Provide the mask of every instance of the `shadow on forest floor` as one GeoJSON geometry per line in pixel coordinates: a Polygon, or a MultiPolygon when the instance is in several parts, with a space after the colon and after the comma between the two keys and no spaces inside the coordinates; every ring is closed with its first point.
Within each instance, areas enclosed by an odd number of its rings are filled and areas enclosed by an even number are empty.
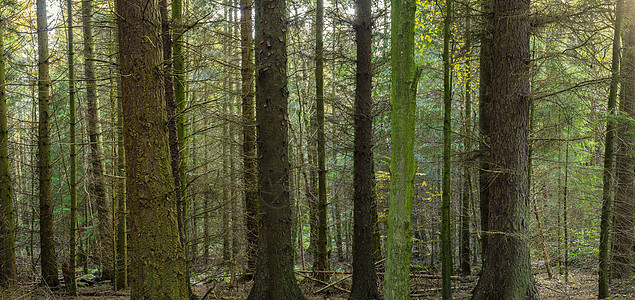
{"type": "MultiPolygon", "coordinates": [[[[593,269],[583,269],[581,270],[572,270],[567,285],[564,281],[564,276],[558,275],[549,280],[544,272],[536,275],[536,281],[541,299],[597,299],[597,275],[593,269]]],[[[98,284],[91,287],[79,288],[80,297],[69,297],[60,292],[52,292],[30,285],[22,285],[18,291],[0,294],[0,300],[9,299],[91,299],[106,300],[129,299],[129,290],[114,292],[109,284],[98,284]]],[[[206,295],[205,300],[217,299],[221,300],[238,299],[246,299],[253,282],[242,283],[233,285],[220,281],[209,281],[208,283],[198,284],[193,287],[200,300],[206,295]]],[[[331,287],[323,289],[324,285],[305,278],[299,281],[300,287],[309,300],[325,299],[334,300],[347,299],[348,293],[342,290],[350,290],[350,278],[337,283],[338,288],[331,287]]],[[[441,299],[441,280],[434,276],[421,276],[413,275],[411,282],[413,299],[441,299]]],[[[611,282],[610,289],[611,295],[609,299],[635,299],[635,277],[628,280],[611,282]]],[[[454,299],[469,299],[478,277],[472,276],[463,278],[455,277],[453,281],[453,293],[454,299]]],[[[338,274],[331,277],[331,283],[347,276],[338,274]]]]}

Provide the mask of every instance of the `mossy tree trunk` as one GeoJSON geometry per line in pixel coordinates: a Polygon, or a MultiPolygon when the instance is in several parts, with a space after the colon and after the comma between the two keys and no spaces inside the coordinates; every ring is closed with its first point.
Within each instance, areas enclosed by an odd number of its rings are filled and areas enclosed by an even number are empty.
{"type": "Polygon", "coordinates": [[[113,245],[114,241],[110,203],[106,194],[106,183],[103,168],[101,138],[101,131],[99,123],[98,101],[96,79],[94,61],[94,48],[92,24],[93,8],[93,0],[82,0],[82,17],[84,40],[84,74],[86,85],[87,117],[87,129],[89,137],[89,147],[90,149],[89,158],[91,166],[90,181],[90,192],[97,206],[98,218],[98,229],[100,237],[100,245],[98,249],[99,257],[99,265],[102,270],[102,279],[113,279],[114,273],[112,261],[113,261],[113,245]]]}
{"type": "MultiPolygon", "coordinates": [[[[184,269],[187,278],[189,278],[188,258],[189,258],[187,243],[188,244],[185,222],[186,206],[184,191],[181,173],[182,153],[182,144],[179,138],[179,116],[183,114],[178,108],[175,91],[175,73],[173,70],[174,65],[173,46],[173,37],[170,26],[170,21],[168,15],[168,5],[166,0],[159,0],[160,7],[163,48],[164,84],[167,114],[168,118],[169,147],[171,159],[171,166],[175,189],[174,193],[176,200],[177,223],[180,241],[183,248],[185,262],[184,269]]],[[[193,295],[190,282],[187,280],[188,293],[189,297],[193,295]]],[[[174,10],[174,3],[179,1],[177,0],[172,2],[174,10]]],[[[176,9],[180,9],[179,5],[176,9]]],[[[183,80],[182,76],[179,80],[183,80]]]]}
{"type": "Polygon", "coordinates": [[[161,18],[158,0],[119,0],[116,6],[118,22],[123,100],[125,149],[126,157],[127,202],[130,211],[131,274],[130,280],[131,290],[131,299],[187,299],[188,295],[184,267],[184,255],[178,232],[175,194],[168,140],[167,118],[165,102],[164,73],[156,71],[163,67],[163,42],[161,38],[161,18]]]}
{"type": "Polygon", "coordinates": [[[453,257],[451,224],[451,204],[450,200],[451,194],[451,125],[451,115],[452,109],[451,105],[452,97],[452,83],[451,74],[452,60],[450,50],[451,37],[450,28],[452,24],[452,0],[445,0],[446,10],[444,21],[443,63],[444,101],[443,152],[442,200],[441,209],[441,247],[442,269],[442,298],[445,300],[452,298],[452,292],[451,277],[453,270],[453,257]]]}
{"type": "Polygon", "coordinates": [[[610,225],[610,216],[612,201],[613,174],[614,170],[613,168],[615,139],[615,122],[617,95],[619,86],[620,74],[621,33],[623,13],[623,8],[624,0],[617,0],[615,10],[614,33],[612,48],[611,83],[609,93],[607,112],[609,116],[606,127],[605,148],[603,171],[603,186],[601,216],[600,233],[598,281],[598,298],[601,299],[608,297],[609,268],[609,247],[610,225]]]}
{"type": "Polygon", "coordinates": [[[48,287],[53,288],[59,286],[58,272],[54,239],[54,232],[53,227],[54,223],[53,204],[51,193],[51,165],[50,158],[51,156],[49,95],[50,89],[49,65],[48,36],[48,30],[46,4],[45,0],[37,0],[36,4],[37,12],[38,56],[38,151],[39,191],[40,217],[40,238],[41,252],[40,256],[42,276],[44,282],[48,287]]]}
{"type": "MultiPolygon", "coordinates": [[[[353,275],[351,293],[349,299],[354,300],[362,300],[381,299],[377,286],[376,271],[374,263],[375,255],[374,232],[375,227],[373,215],[377,213],[374,208],[375,197],[373,183],[372,120],[372,80],[371,57],[372,33],[371,0],[357,0],[357,17],[354,27],[356,35],[357,62],[355,107],[354,120],[355,124],[353,165],[354,173],[354,192],[353,275]]],[[[337,202],[335,207],[338,249],[338,256],[342,256],[341,251],[340,214],[337,202]]]]}
{"type": "Polygon", "coordinates": [[[257,20],[256,33],[256,59],[257,63],[256,76],[257,118],[259,161],[258,171],[261,214],[259,222],[259,242],[260,250],[257,270],[253,287],[248,297],[249,300],[268,299],[305,299],[297,284],[293,271],[293,208],[289,192],[288,121],[287,104],[288,106],[286,37],[287,25],[286,0],[257,0],[255,4],[257,20]]]}
{"type": "Polygon", "coordinates": [[[528,138],[530,101],[529,88],[529,38],[530,34],[529,11],[529,0],[493,0],[493,19],[491,53],[492,62],[490,138],[490,157],[491,167],[495,176],[491,176],[488,196],[489,206],[488,234],[484,236],[487,246],[483,248],[484,261],[481,276],[473,294],[473,299],[538,299],[530,262],[529,234],[528,230],[529,218],[528,173],[528,138]]]}
{"type": "Polygon", "coordinates": [[[15,286],[17,283],[17,275],[15,249],[15,233],[14,229],[11,178],[9,168],[8,141],[8,131],[7,116],[5,67],[4,46],[3,40],[4,36],[3,27],[4,21],[0,13],[0,210],[0,250],[2,261],[0,272],[0,286],[5,287],[15,286]]]}
{"type": "Polygon", "coordinates": [[[416,85],[414,55],[414,38],[415,0],[392,0],[391,9],[391,109],[391,130],[390,195],[387,242],[386,247],[386,271],[384,281],[384,297],[389,300],[396,299],[406,299],[410,297],[410,266],[412,242],[412,206],[415,169],[414,154],[415,103],[416,85]]]}

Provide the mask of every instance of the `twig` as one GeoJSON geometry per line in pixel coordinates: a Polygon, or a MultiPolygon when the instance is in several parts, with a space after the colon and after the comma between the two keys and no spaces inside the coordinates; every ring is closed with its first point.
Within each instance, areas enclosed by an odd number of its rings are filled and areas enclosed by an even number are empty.
{"type": "MultiPolygon", "coordinates": [[[[329,285],[329,283],[315,278],[309,277],[311,276],[305,275],[303,274],[298,272],[298,274],[305,277],[306,278],[311,280],[325,285],[329,285]]],[[[350,293],[350,291],[345,289],[338,286],[331,286],[341,291],[345,292],[350,293]]]]}
{"type": "Polygon", "coordinates": [[[216,284],[215,282],[214,285],[210,288],[208,290],[201,299],[201,300],[205,300],[210,293],[213,293],[215,299],[219,299],[218,298],[215,293],[214,291],[216,284]]]}
{"type": "Polygon", "coordinates": [[[334,282],[329,284],[322,288],[315,291],[314,293],[316,294],[325,290],[332,286],[345,280],[353,276],[351,275],[353,274],[349,275],[348,275],[334,282]]]}
{"type": "MultiPolygon", "coordinates": [[[[420,278],[435,279],[442,279],[442,276],[440,275],[422,274],[410,274],[410,277],[420,278]]],[[[450,276],[451,280],[462,280],[462,277],[460,276],[450,276]]],[[[377,275],[385,275],[385,273],[383,272],[378,272],[377,275]]]]}

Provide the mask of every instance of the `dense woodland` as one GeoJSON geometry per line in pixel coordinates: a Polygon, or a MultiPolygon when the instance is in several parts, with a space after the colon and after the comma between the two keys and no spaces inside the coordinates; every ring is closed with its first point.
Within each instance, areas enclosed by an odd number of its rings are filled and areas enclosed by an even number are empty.
{"type": "Polygon", "coordinates": [[[292,0],[59,0],[0,0],[0,298],[58,299],[76,295],[139,299],[476,299],[546,299],[635,298],[635,0],[443,0],[292,0]]]}

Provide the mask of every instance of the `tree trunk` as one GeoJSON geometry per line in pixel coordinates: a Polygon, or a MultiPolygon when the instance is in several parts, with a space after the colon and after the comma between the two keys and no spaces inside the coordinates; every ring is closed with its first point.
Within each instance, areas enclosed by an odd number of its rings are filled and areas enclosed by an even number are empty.
{"type": "Polygon", "coordinates": [[[256,0],[256,8],[257,24],[256,28],[257,61],[256,82],[258,140],[259,158],[259,188],[261,213],[259,223],[259,261],[253,287],[247,299],[253,300],[262,299],[305,299],[297,284],[293,271],[293,242],[292,238],[293,212],[289,191],[288,120],[287,108],[288,102],[287,77],[286,30],[286,0],[256,0]]]}
{"type": "MultiPolygon", "coordinates": [[[[376,272],[374,263],[375,255],[374,231],[375,227],[373,216],[375,196],[373,186],[373,163],[372,123],[373,119],[372,112],[372,69],[371,61],[372,29],[372,7],[371,0],[357,0],[357,17],[354,27],[356,35],[357,62],[355,107],[354,120],[355,124],[353,165],[354,171],[354,200],[353,275],[351,293],[349,299],[359,300],[382,299],[377,287],[376,272]]],[[[335,224],[338,226],[337,233],[339,245],[341,243],[341,237],[339,228],[340,224],[335,224]]],[[[337,222],[339,223],[339,211],[336,203],[337,222]]]]}
{"type": "Polygon", "coordinates": [[[565,147],[564,179],[564,183],[562,203],[563,209],[563,221],[564,243],[564,247],[563,251],[564,255],[564,267],[565,283],[568,283],[569,275],[568,264],[569,266],[569,245],[568,214],[567,202],[568,198],[568,176],[569,154],[569,132],[571,124],[567,124],[567,130],[565,147]]]}
{"type": "Polygon", "coordinates": [[[38,105],[39,109],[38,122],[38,145],[39,193],[40,215],[40,234],[41,254],[40,254],[42,277],[47,287],[54,288],[59,286],[58,272],[55,252],[54,234],[53,225],[54,221],[53,210],[53,203],[51,194],[50,127],[49,91],[50,87],[48,39],[48,31],[46,5],[45,0],[37,0],[36,4],[37,8],[38,55],[38,105]]]}
{"type": "MultiPolygon", "coordinates": [[[[174,92],[176,107],[177,133],[179,149],[184,149],[186,140],[185,133],[185,107],[186,103],[185,84],[185,56],[183,52],[184,36],[182,20],[183,15],[182,0],[172,0],[172,22],[173,40],[172,44],[173,48],[172,59],[173,65],[172,69],[174,92]]],[[[185,151],[179,151],[179,170],[177,174],[172,175],[180,178],[180,185],[179,187],[181,195],[180,199],[182,208],[177,217],[182,224],[182,228],[179,232],[183,245],[185,260],[186,277],[190,279],[190,263],[188,247],[190,242],[187,222],[188,216],[188,204],[186,174],[187,164],[185,151]]],[[[193,297],[192,285],[188,279],[187,284],[189,298],[193,297]]]]}
{"type": "MultiPolygon", "coordinates": [[[[176,99],[175,92],[173,65],[173,54],[172,56],[173,44],[170,29],[170,21],[168,15],[167,4],[166,0],[159,0],[162,25],[163,56],[165,95],[168,120],[169,146],[171,161],[171,167],[174,181],[178,231],[180,241],[183,251],[185,261],[184,270],[187,279],[189,278],[188,250],[187,245],[188,243],[185,222],[186,205],[183,193],[183,185],[181,173],[182,154],[181,148],[182,144],[179,137],[178,130],[178,122],[179,118],[183,113],[179,111],[176,99]]],[[[192,295],[191,285],[189,280],[187,280],[188,295],[192,295]]],[[[173,4],[179,0],[173,2],[173,4]]]]}
{"type": "Polygon", "coordinates": [[[256,153],[256,141],[254,105],[254,81],[253,40],[252,34],[253,26],[252,14],[253,8],[253,0],[241,0],[241,49],[242,105],[243,129],[243,172],[245,211],[245,224],[247,248],[247,268],[246,273],[255,273],[258,254],[258,185],[256,153]]]}
{"type": "Polygon", "coordinates": [[[492,17],[492,0],[483,0],[481,4],[481,8],[484,12],[482,22],[482,27],[480,57],[479,66],[480,73],[479,84],[479,129],[480,133],[479,146],[479,155],[480,159],[479,174],[479,194],[481,225],[481,259],[483,264],[485,258],[483,254],[484,249],[487,248],[487,239],[483,237],[488,233],[489,221],[489,199],[490,177],[490,165],[489,161],[490,151],[490,138],[491,134],[490,129],[492,93],[492,29],[493,22],[492,17]]]}
{"type": "Polygon", "coordinates": [[[116,126],[117,134],[117,189],[116,198],[118,210],[117,215],[117,257],[118,261],[117,266],[117,276],[116,289],[127,289],[128,285],[128,254],[127,227],[128,211],[126,203],[126,174],[124,140],[123,123],[123,98],[121,82],[121,77],[116,78],[117,86],[117,122],[116,126]]]}
{"type": "MultiPolygon", "coordinates": [[[[323,34],[324,18],[323,14],[324,8],[323,0],[316,0],[316,56],[315,60],[316,66],[316,100],[317,134],[317,150],[318,172],[318,204],[317,209],[318,221],[317,244],[316,252],[317,256],[314,262],[314,270],[325,271],[329,269],[328,255],[327,250],[328,245],[327,208],[326,166],[325,135],[324,97],[323,50],[323,34]]],[[[318,273],[317,278],[323,281],[328,281],[328,274],[324,273],[318,273]]]]}
{"type": "Polygon", "coordinates": [[[336,194],[334,201],[333,217],[334,221],[335,231],[335,246],[337,254],[337,262],[344,262],[344,250],[342,242],[342,227],[341,208],[340,201],[336,194]]]}
{"type": "Polygon", "coordinates": [[[416,103],[415,98],[417,81],[415,77],[414,50],[415,0],[392,0],[391,9],[391,97],[390,101],[391,109],[391,137],[390,148],[391,152],[390,173],[390,195],[386,252],[386,272],[384,280],[384,297],[389,300],[396,299],[406,299],[410,297],[410,265],[412,242],[412,206],[415,169],[414,154],[414,136],[416,103]]]}
{"type": "MultiPolygon", "coordinates": [[[[467,160],[464,164],[464,177],[462,201],[461,220],[461,235],[460,260],[461,272],[463,276],[469,276],[471,272],[470,214],[470,205],[472,196],[471,189],[472,191],[471,162],[467,160]]],[[[465,97],[463,129],[464,139],[465,153],[470,154],[472,150],[472,137],[471,133],[472,120],[471,116],[472,112],[472,89],[471,85],[472,81],[471,54],[471,15],[468,11],[466,18],[465,40],[466,58],[466,68],[465,97]]]]}
{"type": "Polygon", "coordinates": [[[450,49],[451,37],[450,28],[452,24],[452,0],[446,0],[446,12],[444,18],[444,25],[443,62],[444,70],[443,74],[444,90],[444,110],[443,143],[443,165],[441,219],[441,236],[442,280],[442,298],[445,300],[452,298],[452,292],[451,277],[453,270],[453,257],[451,223],[451,204],[450,200],[451,186],[451,115],[452,108],[451,106],[452,94],[451,68],[452,66],[450,49]]]}
{"type": "Polygon", "coordinates": [[[17,283],[17,275],[15,249],[15,233],[13,215],[11,180],[9,166],[8,143],[7,107],[6,100],[5,61],[4,54],[3,33],[4,29],[2,16],[0,13],[0,205],[1,209],[0,214],[0,251],[2,259],[2,265],[0,269],[0,286],[5,287],[15,286],[17,283]]]}
{"type": "Polygon", "coordinates": [[[547,250],[545,240],[542,223],[540,217],[540,215],[538,211],[537,204],[535,197],[534,196],[533,207],[533,211],[537,222],[541,243],[541,247],[545,264],[546,269],[548,276],[549,280],[553,278],[551,269],[550,264],[549,254],[547,250]]]}
{"type": "MultiPolygon", "coordinates": [[[[612,255],[613,259],[612,272],[613,278],[629,278],[633,271],[633,255],[634,237],[635,204],[634,200],[635,190],[633,185],[635,181],[635,172],[633,168],[635,161],[635,155],[632,150],[635,145],[635,135],[633,131],[632,120],[625,120],[620,127],[619,133],[621,144],[618,153],[617,173],[618,177],[614,213],[614,227],[612,255]]],[[[624,50],[621,68],[622,86],[622,97],[620,103],[620,110],[631,119],[635,117],[635,16],[635,1],[625,1],[624,6],[624,16],[626,16],[622,38],[624,43],[624,50]]]]}
{"type": "Polygon", "coordinates": [[[306,149],[307,153],[307,162],[302,164],[306,166],[307,171],[305,175],[305,183],[306,197],[308,201],[309,209],[309,222],[310,232],[309,240],[310,242],[308,250],[314,262],[316,261],[317,257],[318,233],[319,220],[318,211],[318,181],[316,169],[316,147],[315,132],[317,125],[315,115],[309,107],[304,113],[303,117],[306,121],[307,117],[309,118],[306,134],[307,145],[306,149]]]}
{"type": "Polygon", "coordinates": [[[210,256],[209,249],[211,242],[211,236],[210,232],[211,224],[211,212],[210,214],[212,192],[208,191],[204,193],[204,199],[203,228],[204,232],[203,233],[203,260],[207,265],[210,260],[210,256]]]}
{"type": "MultiPolygon", "coordinates": [[[[231,260],[231,242],[230,211],[232,199],[230,197],[230,185],[232,182],[230,170],[230,145],[231,139],[229,138],[230,130],[230,102],[231,93],[227,93],[222,97],[223,105],[222,109],[224,117],[222,124],[222,134],[224,138],[222,144],[222,174],[225,182],[222,186],[222,220],[223,240],[222,259],[225,264],[229,264],[231,260]]],[[[226,74],[230,74],[229,64],[230,52],[229,48],[230,38],[230,24],[232,23],[230,10],[231,4],[231,0],[225,0],[224,19],[229,21],[225,24],[224,33],[227,38],[223,44],[222,50],[224,58],[225,70],[226,74]]],[[[225,92],[230,90],[230,79],[226,78],[223,82],[222,88],[225,92]]]]}
{"type": "Polygon", "coordinates": [[[87,129],[89,137],[89,145],[90,151],[89,158],[91,166],[90,183],[90,194],[95,200],[97,206],[98,218],[98,230],[100,235],[99,262],[103,279],[113,279],[113,240],[112,219],[110,205],[107,200],[105,179],[103,169],[101,139],[99,120],[96,78],[94,70],[94,53],[93,49],[94,45],[91,19],[93,14],[93,0],[82,0],[82,17],[84,40],[84,73],[86,84],[87,118],[87,129]]]}
{"type": "Polygon", "coordinates": [[[77,157],[76,152],[76,118],[75,97],[76,89],[75,85],[74,60],[74,45],[73,22],[73,15],[72,10],[73,4],[73,0],[67,0],[67,19],[68,57],[69,105],[69,112],[70,118],[69,122],[70,166],[69,182],[70,206],[70,221],[69,262],[68,266],[72,273],[69,284],[66,288],[69,296],[77,296],[77,286],[75,273],[77,260],[77,203],[76,164],[77,157]]]}
{"type": "MultiPolygon", "coordinates": [[[[230,196],[231,216],[232,247],[231,252],[232,284],[235,279],[235,274],[239,272],[239,255],[241,243],[239,236],[240,236],[240,221],[238,216],[242,214],[239,203],[240,196],[240,192],[238,188],[240,180],[237,170],[238,170],[238,160],[233,154],[238,153],[237,129],[238,127],[236,123],[232,123],[231,125],[229,138],[231,143],[230,148],[230,173],[230,177],[233,183],[230,196]]],[[[230,106],[230,110],[232,117],[237,116],[239,112],[238,107],[238,99],[233,96],[230,106]]],[[[238,88],[232,83],[232,92],[238,88]]]]}
{"type": "Polygon", "coordinates": [[[496,176],[490,178],[488,234],[484,236],[487,246],[483,248],[484,261],[481,276],[473,294],[473,299],[534,299],[538,298],[530,263],[530,255],[528,226],[529,222],[528,173],[528,135],[530,98],[529,93],[529,38],[530,34],[529,13],[529,0],[493,0],[493,41],[491,45],[492,68],[490,138],[490,162],[496,176]]]}
{"type": "Polygon", "coordinates": [[[179,237],[174,190],[174,183],[170,162],[165,101],[164,74],[156,71],[163,63],[163,43],[161,39],[161,19],[158,1],[130,0],[117,1],[117,7],[123,96],[123,101],[128,205],[131,216],[131,232],[130,241],[132,246],[131,259],[131,299],[184,299],[188,297],[184,267],[184,256],[179,237]]]}
{"type": "Polygon", "coordinates": [[[598,299],[608,298],[609,266],[609,255],[610,215],[612,202],[611,192],[613,185],[613,169],[615,137],[615,120],[610,117],[615,117],[616,111],[617,94],[620,77],[620,73],[621,32],[624,0],[617,0],[615,11],[614,33],[612,49],[611,82],[610,86],[607,111],[609,118],[607,118],[603,172],[603,187],[600,232],[598,283],[598,299]]]}

